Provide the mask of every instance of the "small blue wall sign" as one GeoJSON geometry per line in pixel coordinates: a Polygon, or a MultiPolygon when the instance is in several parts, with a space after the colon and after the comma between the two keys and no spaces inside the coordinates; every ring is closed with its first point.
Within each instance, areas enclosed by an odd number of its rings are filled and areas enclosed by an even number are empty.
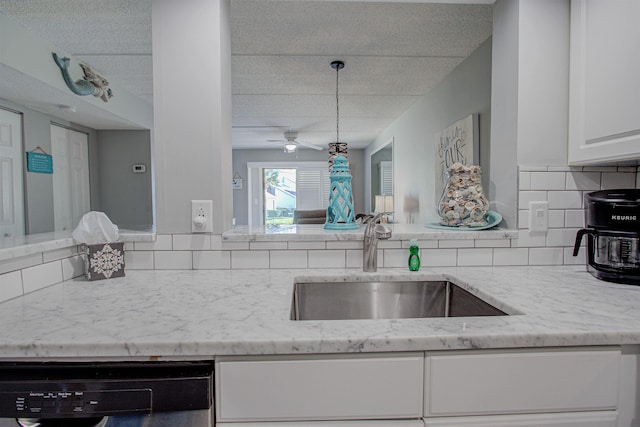
{"type": "Polygon", "coordinates": [[[53,166],[52,155],[33,152],[27,152],[27,171],[30,172],[52,174],[53,172],[53,166]]]}

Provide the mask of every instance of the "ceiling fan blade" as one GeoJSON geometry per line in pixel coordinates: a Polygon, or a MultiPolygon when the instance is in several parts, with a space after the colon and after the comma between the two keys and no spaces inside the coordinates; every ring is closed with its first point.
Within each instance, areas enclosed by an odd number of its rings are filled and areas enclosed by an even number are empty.
{"type": "Polygon", "coordinates": [[[271,140],[266,140],[266,142],[271,142],[275,143],[286,142],[286,140],[280,139],[269,139],[271,140]]]}
{"type": "Polygon", "coordinates": [[[300,141],[296,141],[299,145],[313,149],[320,151],[322,151],[324,148],[320,146],[306,142],[300,141]]]}

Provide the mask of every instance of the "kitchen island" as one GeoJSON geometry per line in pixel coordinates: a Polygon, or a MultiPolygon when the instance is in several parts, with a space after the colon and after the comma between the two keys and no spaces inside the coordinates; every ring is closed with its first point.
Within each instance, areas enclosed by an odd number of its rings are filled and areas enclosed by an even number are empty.
{"type": "Polygon", "coordinates": [[[25,358],[107,357],[118,358],[207,357],[226,355],[379,352],[457,349],[640,344],[640,287],[610,283],[594,279],[582,266],[557,267],[468,267],[423,269],[415,274],[403,269],[379,269],[377,273],[365,273],[356,269],[302,270],[130,271],[122,278],[90,282],[81,277],[58,284],[0,304],[0,358],[25,358]],[[424,280],[445,277],[512,315],[487,317],[326,321],[290,321],[293,282],[297,280],[424,280]]]}
{"type": "Polygon", "coordinates": [[[354,419],[357,426],[443,427],[448,426],[564,426],[613,427],[628,426],[637,415],[636,400],[640,336],[640,288],[595,280],[582,266],[562,267],[466,267],[425,269],[412,273],[404,269],[381,269],[372,274],[355,269],[243,270],[199,271],[128,271],[126,277],[90,282],[78,277],[0,304],[0,361],[58,361],[62,362],[111,361],[215,360],[215,418],[217,427],[298,426],[342,426],[354,419]],[[294,282],[434,280],[448,280],[505,312],[507,316],[431,318],[418,319],[299,321],[290,320],[294,282]]]}

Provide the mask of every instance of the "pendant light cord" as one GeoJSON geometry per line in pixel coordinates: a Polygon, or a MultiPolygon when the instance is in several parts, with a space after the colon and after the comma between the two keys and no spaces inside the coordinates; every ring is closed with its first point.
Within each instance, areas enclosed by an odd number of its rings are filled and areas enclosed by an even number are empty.
{"type": "Polygon", "coordinates": [[[339,71],[340,67],[336,67],[336,114],[337,118],[336,123],[336,143],[339,143],[339,71]]]}

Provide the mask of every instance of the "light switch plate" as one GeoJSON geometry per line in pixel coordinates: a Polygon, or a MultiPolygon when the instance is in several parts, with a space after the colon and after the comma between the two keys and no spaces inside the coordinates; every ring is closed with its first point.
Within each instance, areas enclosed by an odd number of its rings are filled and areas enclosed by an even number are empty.
{"type": "Polygon", "coordinates": [[[197,233],[212,232],[212,217],[213,205],[212,200],[191,200],[191,229],[193,233],[197,233]]]}
{"type": "Polygon", "coordinates": [[[533,202],[529,202],[529,232],[546,232],[548,229],[548,201],[539,201],[533,202]]]}

